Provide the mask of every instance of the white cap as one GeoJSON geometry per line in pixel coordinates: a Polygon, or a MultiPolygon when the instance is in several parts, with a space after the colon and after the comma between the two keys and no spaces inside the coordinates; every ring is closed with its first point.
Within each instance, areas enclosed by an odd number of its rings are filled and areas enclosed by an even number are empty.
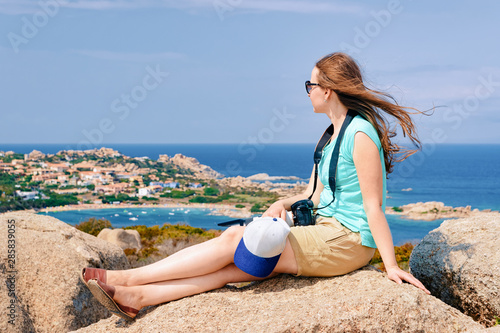
{"type": "Polygon", "coordinates": [[[236,250],[234,257],[234,262],[238,268],[251,275],[258,277],[266,277],[272,272],[278,261],[281,254],[285,248],[287,237],[290,231],[290,227],[285,221],[280,218],[263,217],[263,218],[254,219],[246,228],[242,238],[236,250]]]}

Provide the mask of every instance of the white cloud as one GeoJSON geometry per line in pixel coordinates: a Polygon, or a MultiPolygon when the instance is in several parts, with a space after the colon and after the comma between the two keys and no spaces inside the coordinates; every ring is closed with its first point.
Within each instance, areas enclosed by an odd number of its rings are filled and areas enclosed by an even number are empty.
{"type": "MultiPolygon", "coordinates": [[[[239,4],[234,6],[235,9],[241,8],[242,9],[247,9],[263,11],[276,11],[302,13],[356,13],[360,11],[362,7],[358,5],[344,5],[337,3],[328,2],[302,1],[287,1],[289,0],[279,1],[253,0],[242,0],[239,4]]],[[[221,4],[226,2],[221,0],[221,4]]]]}
{"type": "Polygon", "coordinates": [[[39,1],[33,0],[0,0],[0,13],[11,15],[30,14],[41,10],[40,3],[49,3],[56,4],[60,7],[68,8],[92,10],[129,10],[145,8],[173,8],[190,11],[207,9],[213,11],[217,10],[218,6],[224,10],[229,8],[232,11],[239,9],[246,10],[291,12],[300,13],[357,13],[361,10],[362,6],[353,4],[342,4],[323,1],[276,0],[278,1],[260,0],[185,0],[181,1],[175,0],[112,0],[43,0],[39,1]]]}

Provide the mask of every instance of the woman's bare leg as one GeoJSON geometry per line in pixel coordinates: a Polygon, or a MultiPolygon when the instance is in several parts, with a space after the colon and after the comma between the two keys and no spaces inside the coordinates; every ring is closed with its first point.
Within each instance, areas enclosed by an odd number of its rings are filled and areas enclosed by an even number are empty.
{"type": "Polygon", "coordinates": [[[146,306],[164,303],[185,297],[220,288],[230,282],[240,282],[257,280],[257,278],[247,274],[237,268],[233,263],[219,270],[202,276],[197,276],[181,279],[171,280],[136,286],[115,286],[115,291],[114,300],[120,304],[128,306],[139,310],[146,306]]]}
{"type": "Polygon", "coordinates": [[[107,284],[118,286],[135,286],[148,284],[160,281],[165,281],[192,277],[204,275],[217,271],[232,263],[235,251],[244,231],[244,227],[235,226],[227,229],[221,236],[203,243],[192,246],[182,250],[166,258],[152,264],[138,268],[127,270],[107,271],[107,284]]]}
{"type": "MultiPolygon", "coordinates": [[[[144,285],[134,286],[116,286],[114,299],[120,304],[139,309],[146,306],[159,304],[179,299],[185,297],[220,288],[231,282],[243,282],[261,280],[265,279],[255,277],[244,272],[239,269],[233,264],[229,264],[221,269],[205,275],[173,280],[158,282],[144,285]]],[[[287,244],[273,273],[267,278],[275,276],[280,273],[284,273],[297,274],[297,267],[294,254],[288,240],[287,244]]]]}

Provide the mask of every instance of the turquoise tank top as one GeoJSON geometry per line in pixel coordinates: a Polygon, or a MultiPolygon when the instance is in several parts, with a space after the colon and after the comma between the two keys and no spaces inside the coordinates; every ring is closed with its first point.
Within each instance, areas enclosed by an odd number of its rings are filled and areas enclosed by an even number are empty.
{"type": "MultiPolygon", "coordinates": [[[[333,216],[343,225],[354,232],[359,232],[362,240],[362,245],[369,247],[377,248],[369,227],[366,214],[363,207],[363,201],[356,170],[353,159],[354,139],[355,134],[360,131],[369,136],[379,149],[383,175],[383,191],[382,195],[383,199],[382,210],[385,211],[386,199],[386,172],[383,151],[380,140],[373,125],[358,114],[347,128],[341,143],[336,176],[335,201],[327,207],[316,211],[320,215],[329,217],[333,216]]],[[[329,186],[328,175],[332,151],[335,145],[337,138],[325,146],[319,166],[319,179],[325,187],[321,193],[319,207],[327,206],[332,201],[332,191],[329,186]]]]}

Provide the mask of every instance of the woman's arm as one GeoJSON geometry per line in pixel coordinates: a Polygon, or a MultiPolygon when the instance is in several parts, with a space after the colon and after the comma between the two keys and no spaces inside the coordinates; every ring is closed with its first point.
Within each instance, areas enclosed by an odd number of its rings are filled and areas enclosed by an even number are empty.
{"type": "MultiPolygon", "coordinates": [[[[291,205],[296,202],[300,200],[307,199],[311,194],[313,190],[314,186],[314,167],[309,182],[309,183],[306,189],[303,193],[296,195],[292,197],[281,199],[272,204],[263,214],[262,216],[279,217],[286,220],[286,210],[291,211],[291,205]]],[[[320,194],[323,189],[323,185],[318,176],[316,188],[313,198],[311,199],[314,203],[316,207],[319,203],[320,194]]]]}
{"type": "Polygon", "coordinates": [[[364,132],[357,132],[355,136],[353,158],[357,173],[363,200],[363,204],[367,217],[370,229],[387,271],[388,278],[399,284],[404,280],[430,294],[423,284],[413,276],[399,268],[395,257],[393,241],[391,234],[384,212],[382,211],[383,195],[383,175],[380,157],[378,149],[374,142],[364,132]]]}

